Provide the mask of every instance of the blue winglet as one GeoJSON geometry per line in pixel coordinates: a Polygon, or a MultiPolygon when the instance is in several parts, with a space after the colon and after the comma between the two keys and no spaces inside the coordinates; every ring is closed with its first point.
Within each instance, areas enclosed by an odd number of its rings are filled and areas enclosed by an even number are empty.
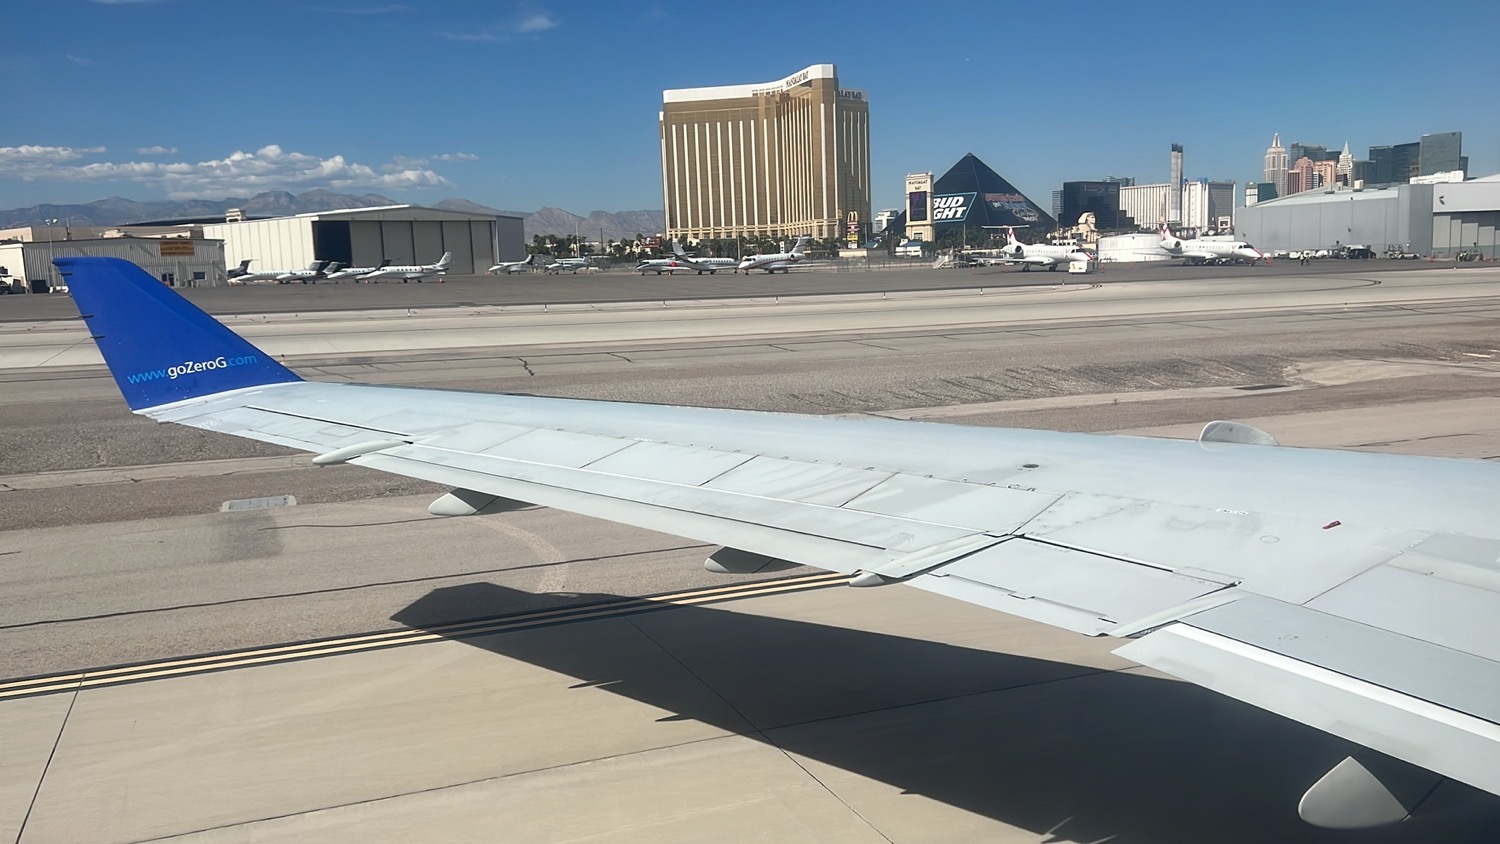
{"type": "Polygon", "coordinates": [[[66,257],[54,261],[130,409],[139,410],[245,387],[300,381],[295,374],[132,263],[122,259],[99,257],[66,257]]]}

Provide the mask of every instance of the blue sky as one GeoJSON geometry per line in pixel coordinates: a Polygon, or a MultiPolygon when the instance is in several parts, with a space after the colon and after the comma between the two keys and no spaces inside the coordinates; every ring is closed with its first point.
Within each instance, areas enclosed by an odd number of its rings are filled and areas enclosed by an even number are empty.
{"type": "Polygon", "coordinates": [[[6,50],[0,59],[7,108],[0,129],[0,208],[97,199],[247,196],[262,190],[373,192],[418,204],[456,196],[512,211],[554,206],[581,213],[661,207],[657,119],[662,89],[774,81],[813,63],[835,63],[843,85],[870,93],[875,207],[896,207],[907,171],[943,171],[971,150],[1045,208],[1061,181],[1124,174],[1143,182],[1167,180],[1169,143],[1184,143],[1188,177],[1258,179],[1269,138],[1351,147],[1360,158],[1371,144],[1409,142],[1428,132],[1462,130],[1473,176],[1500,172],[1500,109],[1494,107],[1500,5],[1445,0],[1304,5],[972,2],[882,3],[525,2],[289,0],[15,0],[5,4],[6,50]]]}

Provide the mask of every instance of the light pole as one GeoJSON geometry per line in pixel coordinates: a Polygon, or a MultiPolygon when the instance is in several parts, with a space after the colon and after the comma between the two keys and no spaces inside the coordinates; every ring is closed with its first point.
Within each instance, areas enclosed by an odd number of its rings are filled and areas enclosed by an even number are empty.
{"type": "Polygon", "coordinates": [[[58,222],[58,218],[49,218],[44,221],[48,227],[48,241],[49,247],[48,270],[47,279],[49,292],[55,286],[54,281],[55,263],[54,265],[55,255],[53,243],[53,228],[58,222]]]}

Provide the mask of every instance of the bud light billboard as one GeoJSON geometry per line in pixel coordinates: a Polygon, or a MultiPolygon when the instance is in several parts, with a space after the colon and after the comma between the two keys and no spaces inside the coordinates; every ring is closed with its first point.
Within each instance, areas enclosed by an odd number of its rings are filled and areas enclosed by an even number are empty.
{"type": "Polygon", "coordinates": [[[976,192],[955,194],[939,195],[933,196],[933,223],[945,223],[963,222],[967,217],[972,206],[976,192]]]}

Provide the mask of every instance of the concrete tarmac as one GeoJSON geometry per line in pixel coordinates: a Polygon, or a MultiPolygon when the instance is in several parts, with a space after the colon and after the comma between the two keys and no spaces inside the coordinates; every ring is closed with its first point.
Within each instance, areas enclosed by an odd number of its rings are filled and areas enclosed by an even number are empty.
{"type": "MultiPolygon", "coordinates": [[[[1294,818],[1296,795],[1350,748],[1324,735],[1125,663],[1107,652],[1119,643],[1088,639],[909,590],[853,590],[828,584],[701,604],[686,594],[756,580],[705,574],[697,544],[535,508],[481,519],[434,520],[423,507],[437,493],[350,467],[317,471],[295,456],[206,435],[200,441],[128,416],[98,369],[61,367],[0,372],[6,528],[0,531],[0,678],[78,671],[71,692],[0,698],[0,835],[23,841],[509,840],[1064,841],[1490,841],[1500,801],[1450,786],[1456,807],[1357,839],[1309,829],[1294,818]],[[226,499],[292,493],[299,503],[275,510],[217,513],[226,499]],[[460,636],[453,621],[534,613],[506,631],[460,636]],[[369,650],[371,631],[430,638],[427,642],[369,650]],[[635,596],[672,594],[671,608],[612,609],[635,596]],[[323,650],[275,657],[268,646],[315,639],[323,650]],[[183,667],[180,658],[212,651],[238,655],[183,667]],[[104,683],[118,663],[147,663],[104,683]],[[547,615],[608,606],[589,617],[547,615]]],[[[594,339],[592,322],[520,351],[408,349],[370,361],[311,355],[292,362],[316,377],[815,412],[871,413],[954,422],[1190,435],[1210,417],[1252,420],[1289,443],[1484,457],[1499,455],[1492,274],[1448,299],[1416,284],[1347,305],[1295,304],[1311,285],[1227,309],[1169,307],[1201,292],[1202,280],[1162,285],[1131,312],[989,311],[975,324],[872,326],[833,307],[823,321],[847,326],[837,338],[814,328],[727,341],[594,339]]]]}
{"type": "MultiPolygon", "coordinates": [[[[795,268],[791,273],[641,275],[622,268],[591,274],[450,275],[441,283],[378,283],[259,284],[181,289],[184,296],[214,315],[448,307],[621,303],[866,293],[883,293],[979,287],[998,288],[1052,284],[1080,279],[1060,271],[1024,271],[1019,266],[934,270],[928,262],[872,265],[869,271],[852,265],[838,272],[816,262],[795,268]]],[[[1483,265],[1419,261],[1326,261],[1303,266],[1294,261],[1278,261],[1269,266],[1190,267],[1173,261],[1134,265],[1108,264],[1085,280],[1113,283],[1211,278],[1215,280],[1347,275],[1420,270],[1483,269],[1483,265]]],[[[66,294],[0,297],[0,322],[72,318],[76,313],[66,294]]]]}

